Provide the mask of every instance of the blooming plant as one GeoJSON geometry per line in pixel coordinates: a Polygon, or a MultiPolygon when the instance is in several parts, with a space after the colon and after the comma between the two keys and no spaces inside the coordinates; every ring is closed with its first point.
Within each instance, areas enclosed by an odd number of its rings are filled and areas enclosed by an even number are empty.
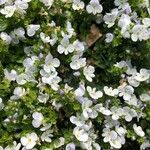
{"type": "Polygon", "coordinates": [[[89,150],[103,150],[118,149],[125,150],[129,149],[142,150],[146,150],[150,149],[150,16],[150,5],[148,0],[45,0],[0,0],[0,115],[0,150],[78,150],[82,149],[89,150]]]}

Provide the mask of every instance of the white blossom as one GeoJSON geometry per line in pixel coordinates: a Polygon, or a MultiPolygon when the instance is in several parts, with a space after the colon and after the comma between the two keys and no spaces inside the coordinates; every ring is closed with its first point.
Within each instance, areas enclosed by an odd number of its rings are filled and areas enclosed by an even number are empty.
{"type": "Polygon", "coordinates": [[[54,1],[55,0],[40,0],[43,4],[49,8],[51,7],[54,1]]]}
{"type": "Polygon", "coordinates": [[[86,142],[88,139],[88,134],[84,129],[77,127],[75,127],[73,131],[73,133],[78,140],[84,142],[86,142]]]}
{"type": "Polygon", "coordinates": [[[75,150],[75,146],[76,147],[74,143],[70,143],[66,145],[66,150],[75,150]]]}
{"type": "Polygon", "coordinates": [[[20,150],[21,146],[21,143],[17,143],[15,140],[13,143],[13,145],[9,145],[6,147],[4,148],[6,149],[1,149],[0,147],[0,150],[20,150]]]}
{"type": "Polygon", "coordinates": [[[118,9],[114,9],[110,12],[112,13],[106,13],[106,14],[103,19],[104,19],[104,21],[108,26],[108,28],[112,27],[115,23],[115,21],[117,18],[119,11],[118,13],[118,9]]]}
{"type": "Polygon", "coordinates": [[[150,101],[150,94],[141,94],[140,96],[140,100],[144,102],[149,101],[150,101]]]}
{"type": "Polygon", "coordinates": [[[106,43],[109,43],[113,41],[114,35],[111,33],[107,33],[106,36],[106,40],[105,38],[106,43]]]}
{"type": "Polygon", "coordinates": [[[135,42],[139,40],[140,41],[144,40],[148,40],[150,38],[150,34],[147,28],[143,25],[137,24],[139,25],[135,25],[132,29],[132,32],[131,39],[135,42]]]}
{"type": "Polygon", "coordinates": [[[45,94],[41,93],[40,94],[37,99],[38,99],[40,103],[46,103],[48,101],[49,97],[49,96],[46,92],[45,94]]]}
{"type": "Polygon", "coordinates": [[[50,41],[50,37],[45,35],[42,31],[40,34],[40,36],[41,40],[45,43],[49,43],[50,41]]]}
{"type": "Polygon", "coordinates": [[[11,36],[10,36],[5,32],[1,32],[0,34],[0,38],[5,42],[8,44],[10,44],[12,39],[11,36]]]}
{"type": "Polygon", "coordinates": [[[0,96],[0,109],[1,111],[4,107],[4,104],[2,98],[0,96]]]}
{"type": "Polygon", "coordinates": [[[150,147],[150,142],[148,141],[144,141],[144,143],[142,143],[141,147],[140,145],[140,150],[145,150],[145,149],[150,147]]]}
{"type": "Polygon", "coordinates": [[[115,6],[120,6],[126,3],[128,0],[115,0],[114,2],[115,6]]]}
{"type": "Polygon", "coordinates": [[[15,70],[11,70],[10,74],[7,69],[4,69],[4,73],[6,78],[10,81],[15,81],[17,76],[17,72],[15,70]]]}
{"type": "Polygon", "coordinates": [[[96,88],[93,88],[93,89],[89,86],[87,86],[87,90],[91,98],[96,99],[101,98],[103,95],[104,94],[100,91],[96,91],[96,88]]]}
{"type": "Polygon", "coordinates": [[[150,75],[150,72],[146,69],[141,69],[139,73],[136,74],[135,79],[140,82],[145,81],[148,79],[149,79],[150,75]]]}
{"type": "Polygon", "coordinates": [[[142,126],[138,126],[135,124],[134,123],[133,128],[134,130],[137,135],[141,137],[144,137],[145,134],[141,127],[142,126]]]}
{"type": "Polygon", "coordinates": [[[82,58],[78,55],[75,55],[71,58],[72,62],[71,61],[70,66],[73,70],[77,70],[85,66],[86,64],[86,58],[82,58]]]}
{"type": "Polygon", "coordinates": [[[76,54],[81,55],[85,49],[84,44],[85,43],[78,41],[80,40],[77,40],[73,42],[73,44],[76,54]]]}
{"type": "Polygon", "coordinates": [[[105,94],[113,97],[118,95],[119,92],[118,89],[113,89],[112,87],[104,86],[104,90],[105,94]]]}
{"type": "Polygon", "coordinates": [[[57,58],[53,58],[53,57],[50,53],[46,56],[45,61],[45,63],[43,67],[45,72],[46,71],[48,73],[50,73],[52,71],[56,71],[55,68],[59,67],[60,63],[60,62],[57,58]]]}
{"type": "Polygon", "coordinates": [[[41,114],[43,113],[35,112],[32,114],[33,119],[32,123],[33,127],[38,128],[40,127],[43,122],[44,116],[41,114]]]}
{"type": "Polygon", "coordinates": [[[44,143],[44,141],[50,143],[52,142],[51,136],[52,138],[53,136],[52,132],[53,134],[53,130],[48,130],[44,132],[43,132],[41,136],[41,139],[44,143]]]}
{"type": "Polygon", "coordinates": [[[83,1],[79,0],[73,0],[72,8],[75,10],[79,10],[84,8],[85,5],[83,1]]]}
{"type": "Polygon", "coordinates": [[[83,70],[83,73],[86,78],[89,82],[92,82],[93,79],[91,78],[95,77],[94,72],[95,72],[95,68],[94,67],[90,65],[91,66],[85,66],[83,70]]]}
{"type": "Polygon", "coordinates": [[[70,39],[66,36],[65,35],[61,41],[61,44],[58,46],[57,51],[61,54],[65,53],[63,54],[67,55],[68,55],[68,54],[73,52],[74,51],[74,47],[73,44],[70,44],[69,40],[70,39]]]}
{"type": "Polygon", "coordinates": [[[16,9],[16,6],[14,5],[10,6],[12,5],[8,6],[3,7],[5,8],[0,9],[0,13],[4,15],[5,15],[6,18],[8,18],[12,17],[16,9]]]}
{"type": "Polygon", "coordinates": [[[90,0],[89,6],[88,4],[86,7],[86,9],[88,13],[91,13],[95,15],[98,13],[101,13],[103,9],[102,5],[99,3],[99,0],[90,0]]]}
{"type": "Polygon", "coordinates": [[[122,97],[123,95],[123,99],[126,100],[130,100],[132,95],[133,95],[134,91],[133,87],[129,85],[125,85],[127,86],[119,86],[118,88],[119,92],[119,96],[122,97]]]}
{"type": "Polygon", "coordinates": [[[15,87],[13,94],[15,94],[9,98],[12,100],[15,100],[20,98],[26,94],[25,89],[21,87],[15,87]]]}
{"type": "Polygon", "coordinates": [[[57,142],[54,143],[54,147],[57,148],[58,148],[65,144],[65,138],[64,137],[60,137],[57,142]]]}
{"type": "Polygon", "coordinates": [[[33,147],[37,144],[36,143],[38,140],[39,139],[36,133],[32,132],[33,133],[28,134],[30,133],[26,134],[26,136],[21,137],[20,142],[21,140],[21,144],[28,150],[29,149],[35,148],[33,147]]]}
{"type": "Polygon", "coordinates": [[[40,25],[37,25],[31,24],[27,26],[27,35],[30,37],[34,36],[37,30],[38,31],[40,29],[40,25]]]}

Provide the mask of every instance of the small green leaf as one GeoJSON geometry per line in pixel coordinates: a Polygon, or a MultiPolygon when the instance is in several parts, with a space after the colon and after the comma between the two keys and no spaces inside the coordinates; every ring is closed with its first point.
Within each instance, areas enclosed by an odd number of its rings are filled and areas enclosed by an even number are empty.
{"type": "Polygon", "coordinates": [[[8,26],[8,22],[7,19],[6,19],[2,17],[0,19],[0,31],[4,31],[7,27],[8,26]]]}

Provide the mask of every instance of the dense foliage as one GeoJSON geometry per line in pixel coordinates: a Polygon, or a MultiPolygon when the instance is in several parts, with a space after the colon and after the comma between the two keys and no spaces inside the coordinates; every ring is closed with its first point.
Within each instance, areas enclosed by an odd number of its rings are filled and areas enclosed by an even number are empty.
{"type": "Polygon", "coordinates": [[[150,9],[148,0],[48,0],[0,0],[0,115],[0,150],[51,150],[55,149],[78,150],[83,149],[90,150],[131,149],[142,150],[150,148],[150,39],[150,9]]]}

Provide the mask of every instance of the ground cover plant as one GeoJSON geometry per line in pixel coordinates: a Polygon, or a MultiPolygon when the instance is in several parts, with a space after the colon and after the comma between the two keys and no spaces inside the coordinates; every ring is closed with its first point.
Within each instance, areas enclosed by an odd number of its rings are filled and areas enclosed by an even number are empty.
{"type": "Polygon", "coordinates": [[[83,150],[114,150],[118,149],[125,150],[146,150],[150,149],[150,9],[148,0],[45,0],[0,0],[0,150],[83,150]]]}

